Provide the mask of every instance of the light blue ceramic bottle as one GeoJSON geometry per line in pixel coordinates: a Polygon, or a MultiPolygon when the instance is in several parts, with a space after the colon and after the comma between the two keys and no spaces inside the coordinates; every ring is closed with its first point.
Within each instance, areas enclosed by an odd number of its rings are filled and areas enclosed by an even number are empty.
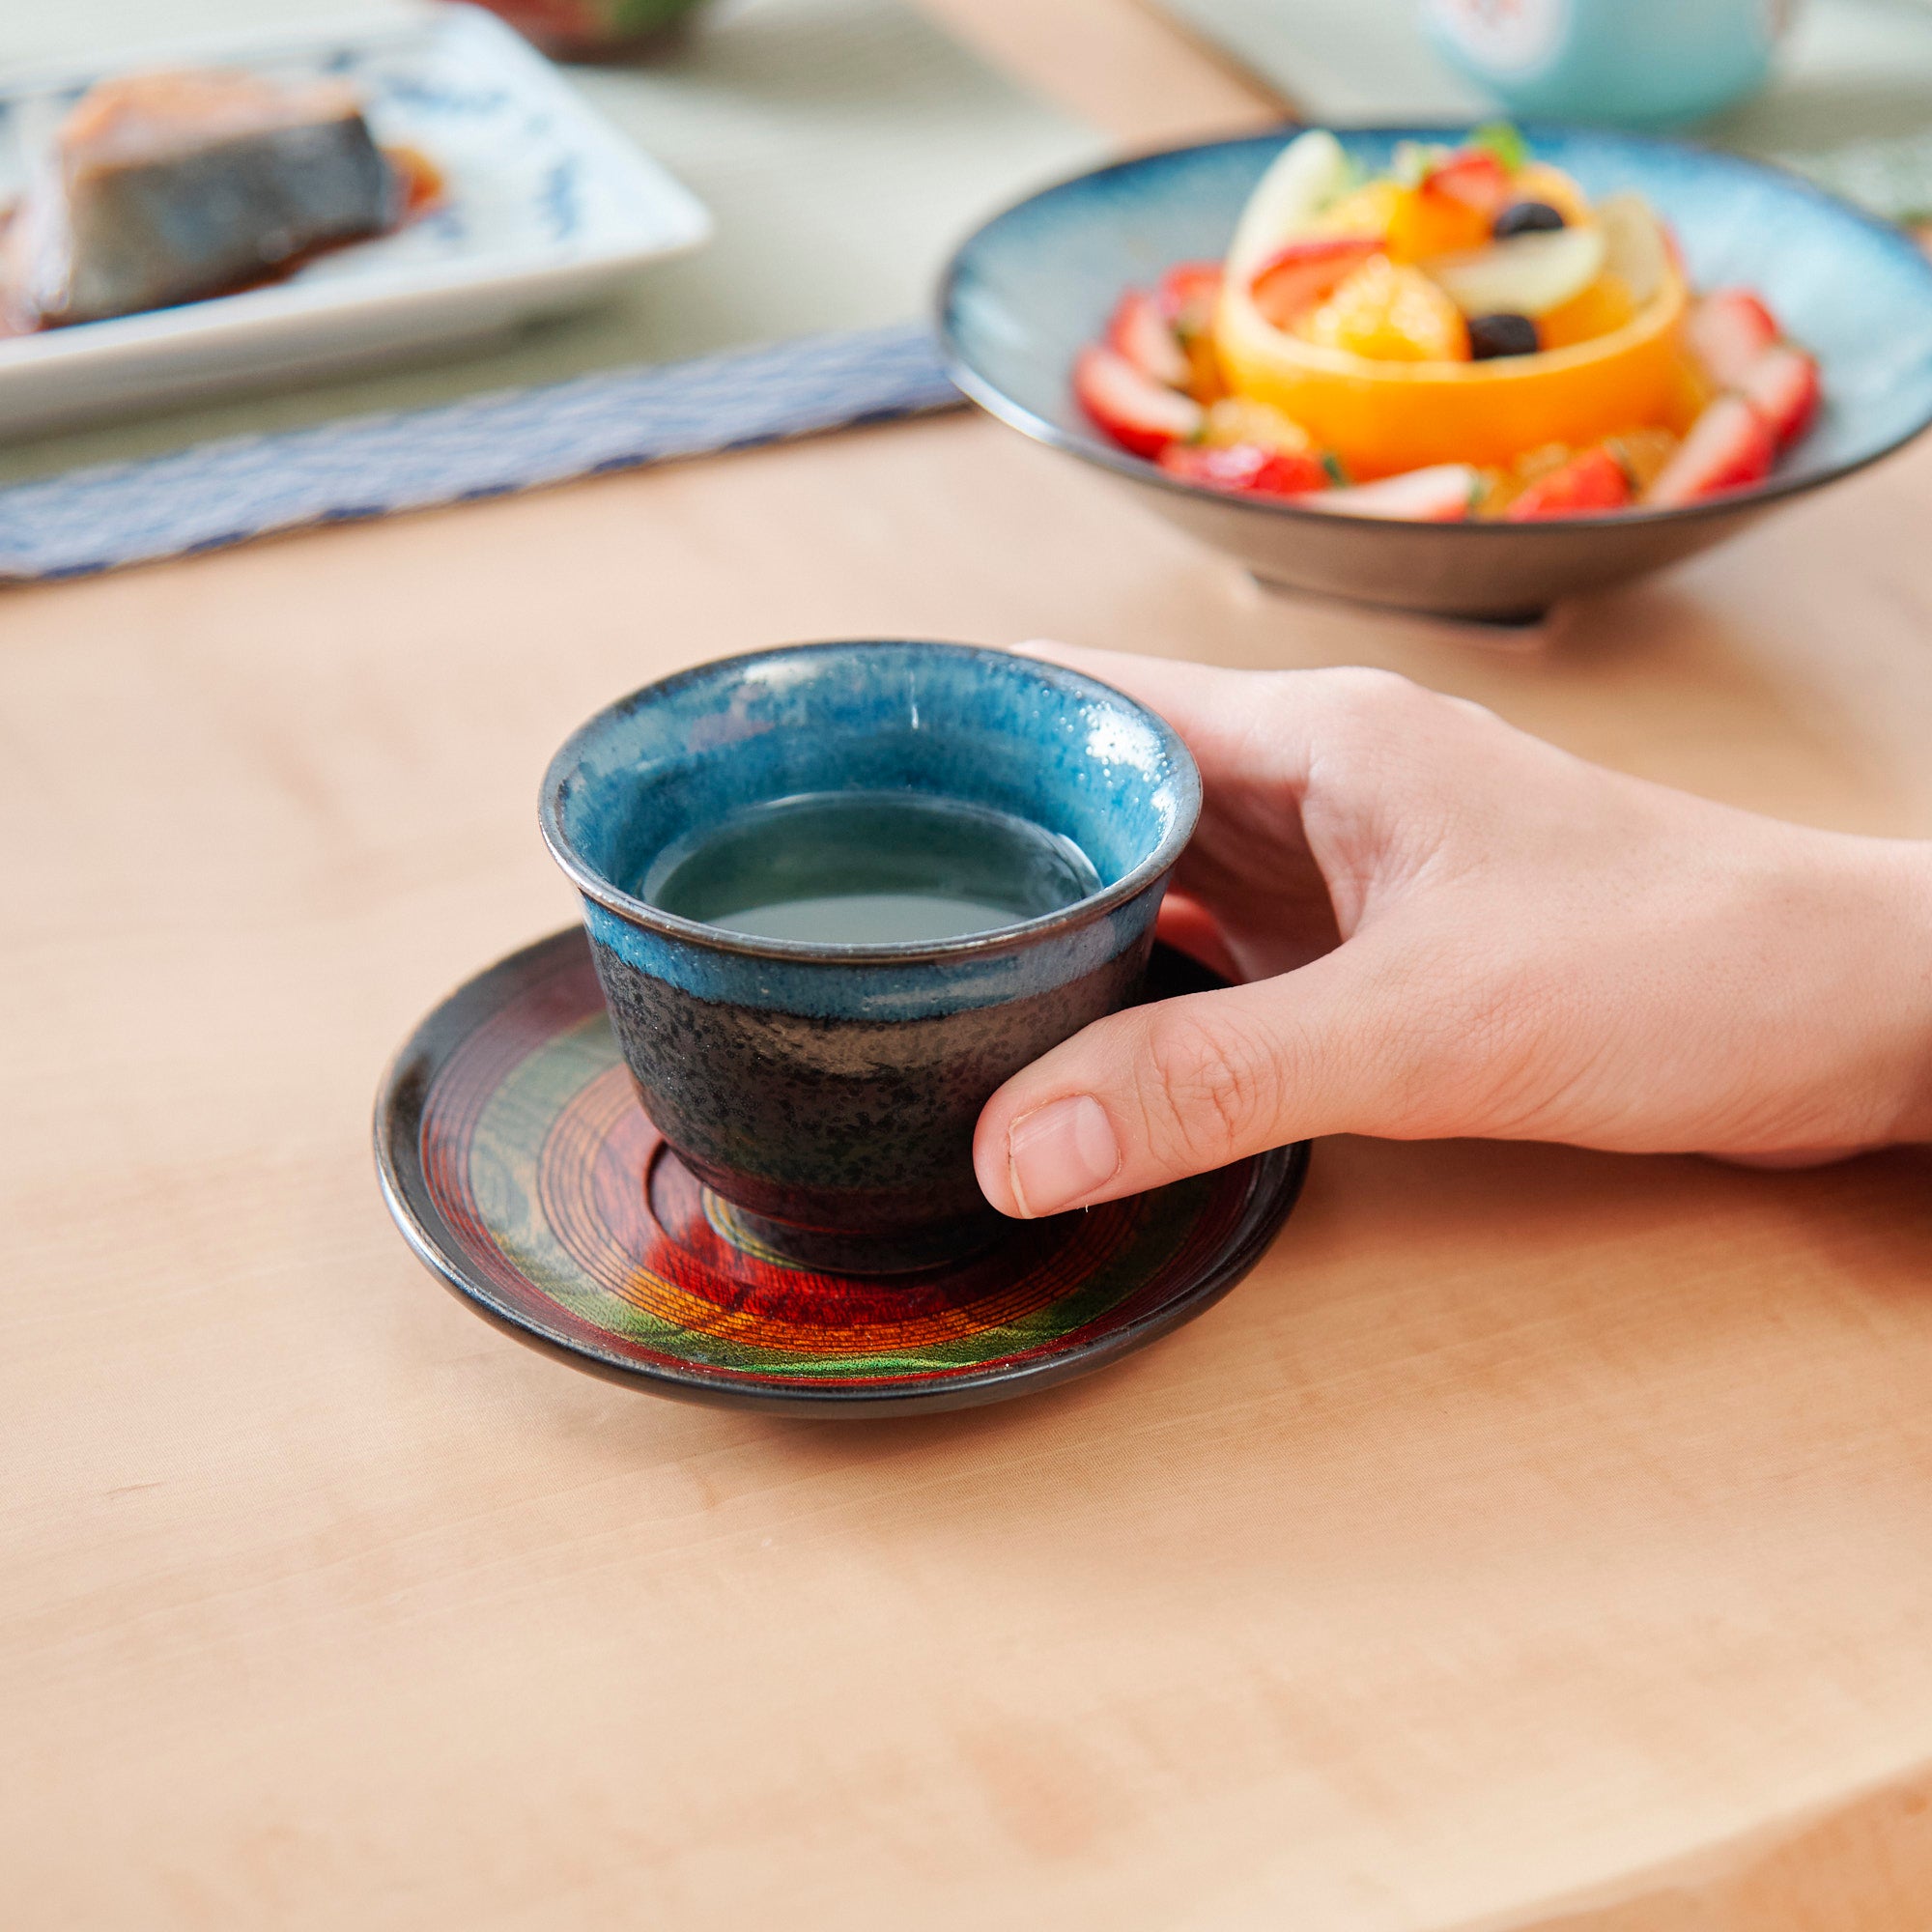
{"type": "Polygon", "coordinates": [[[1450,63],[1518,115],[1641,127],[1665,127],[1697,120],[1756,91],[1768,74],[1774,49],[1790,19],[1796,0],[1422,0],[1423,14],[1435,43],[1450,63]]]}

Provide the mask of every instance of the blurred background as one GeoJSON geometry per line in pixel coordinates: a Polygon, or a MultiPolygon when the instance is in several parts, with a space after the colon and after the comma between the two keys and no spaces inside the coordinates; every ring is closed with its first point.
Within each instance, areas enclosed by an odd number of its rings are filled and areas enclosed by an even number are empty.
{"type": "MultiPolygon", "coordinates": [[[[128,379],[82,417],[0,436],[0,484],[247,432],[291,428],[823,331],[859,329],[923,317],[947,254],[976,223],[1021,192],[1105,156],[1107,130],[1080,115],[1074,79],[1052,104],[986,57],[1021,0],[494,0],[495,11],[555,60],[591,114],[687,185],[713,217],[709,242],[480,342],[441,342],[349,368],[296,365],[242,393],[178,398],[128,379]]],[[[1919,0],[1148,0],[1246,82],[1309,120],[1465,119],[1493,111],[1675,130],[1793,166],[1887,218],[1917,223],[1932,213],[1932,8],[1919,0]]],[[[0,81],[15,100],[57,78],[176,60],[242,58],[248,43],[283,31],[349,43],[437,15],[432,0],[77,0],[63,9],[14,7],[0,16],[0,81]]],[[[1081,63],[1083,0],[1051,0],[1051,38],[1070,77],[1081,63]]],[[[29,116],[14,112],[0,127],[0,181],[24,177],[29,116]]]]}
{"type": "MultiPolygon", "coordinates": [[[[416,407],[471,393],[818,331],[856,328],[923,314],[948,249],[980,218],[1025,188],[1100,157],[1099,132],[1028,94],[917,8],[892,0],[721,0],[636,47],[624,7],[612,5],[611,32],[633,49],[622,59],[568,68],[568,85],[621,136],[665,164],[712,213],[712,241],[691,256],[655,265],[591,306],[445,364],[392,369],[14,441],[0,453],[1,481],[252,429],[293,427],[347,413],[416,407]]],[[[424,7],[330,5],[327,0],[83,0],[71,10],[14,8],[0,13],[0,60],[14,68],[68,60],[91,68],[172,57],[179,43],[217,59],[232,42],[281,27],[353,40],[435,10],[424,7]]],[[[546,43],[581,50],[597,41],[595,10],[544,1],[504,11],[534,30],[547,17],[546,43]]]]}

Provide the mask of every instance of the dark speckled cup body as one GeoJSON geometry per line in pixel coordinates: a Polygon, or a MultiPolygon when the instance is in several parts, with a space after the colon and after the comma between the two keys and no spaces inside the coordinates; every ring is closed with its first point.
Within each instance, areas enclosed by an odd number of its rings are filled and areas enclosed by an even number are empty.
{"type": "Polygon", "coordinates": [[[1104,684],[1006,653],[940,643],[896,640],[798,645],[709,664],[642,689],[595,716],[557,753],[545,781],[540,812],[548,844],[582,894],[591,949],[621,1050],[651,1121],[716,1197],[721,1230],[804,1265],[893,1271],[956,1256],[997,1230],[974,1179],[970,1144],[980,1106],[1010,1074],[1089,1023],[1137,997],[1165,884],[1199,814],[1200,780],[1186,750],[1165,723],[1104,684]],[[753,803],[845,788],[915,790],[1000,809],[1076,840],[1096,867],[1101,887],[1070,908],[982,934],[915,945],[837,945],[754,938],[675,917],[636,897],[632,890],[664,848],[753,803]]]}

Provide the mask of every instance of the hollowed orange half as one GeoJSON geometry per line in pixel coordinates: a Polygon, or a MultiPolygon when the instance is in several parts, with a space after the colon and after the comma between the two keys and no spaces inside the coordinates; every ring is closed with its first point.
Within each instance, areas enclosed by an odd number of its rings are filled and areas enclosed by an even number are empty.
{"type": "Polygon", "coordinates": [[[1642,424],[1683,430],[1695,411],[1695,390],[1678,337],[1687,291],[1673,268],[1648,302],[1625,326],[1593,340],[1535,355],[1472,362],[1379,362],[1304,342],[1265,322],[1242,288],[1229,286],[1217,311],[1215,339],[1228,382],[1235,391],[1272,404],[1290,415],[1363,481],[1448,461],[1507,468],[1522,452],[1555,442],[1578,446],[1642,424]]]}

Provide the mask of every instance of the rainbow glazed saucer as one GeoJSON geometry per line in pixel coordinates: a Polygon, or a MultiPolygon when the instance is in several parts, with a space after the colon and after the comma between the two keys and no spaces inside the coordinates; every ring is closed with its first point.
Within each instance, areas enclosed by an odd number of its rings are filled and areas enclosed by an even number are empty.
{"type": "MultiPolygon", "coordinates": [[[[663,1395],[800,1415],[888,1415],[975,1406],[1061,1382],[1140,1348],[1209,1307],[1256,1264],[1296,1200],[1309,1159],[1304,1142],[1142,1196],[1014,1229],[988,1251],[913,1273],[878,1277],[810,1272],[760,1255],[661,1139],[641,1110],[614,1042],[582,929],[570,928],[514,954],[459,989],[425,1019],[390,1067],[378,1099],[374,1138],[384,1199],[406,1237],[428,1266],[488,1321],[575,1367],[663,1395]]],[[[1147,994],[1150,999],[1219,983],[1183,955],[1156,946],[1147,994]]]]}

